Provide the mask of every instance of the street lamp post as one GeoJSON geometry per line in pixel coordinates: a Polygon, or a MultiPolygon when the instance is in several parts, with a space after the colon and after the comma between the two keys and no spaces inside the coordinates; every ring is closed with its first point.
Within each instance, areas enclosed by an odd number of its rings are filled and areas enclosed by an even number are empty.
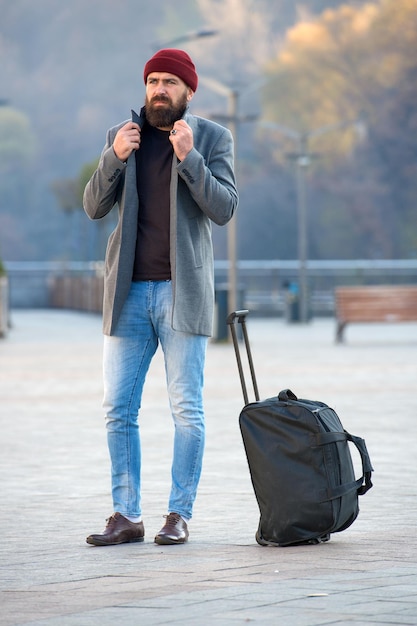
{"type": "Polygon", "coordinates": [[[297,196],[298,200],[297,205],[298,237],[299,281],[299,312],[300,322],[305,323],[309,320],[309,308],[308,304],[309,300],[307,272],[308,252],[308,225],[306,195],[306,173],[311,161],[310,157],[307,150],[306,141],[303,136],[300,140],[300,146],[299,153],[297,157],[297,196]]]}
{"type": "MultiPolygon", "coordinates": [[[[234,151],[235,169],[238,170],[238,125],[243,122],[255,121],[259,116],[255,115],[239,116],[239,104],[240,96],[258,88],[260,84],[256,83],[241,91],[223,84],[217,80],[209,77],[203,76],[199,78],[200,83],[210,89],[226,97],[228,102],[227,115],[219,114],[213,115],[213,117],[227,123],[233,137],[234,143],[234,151]]],[[[238,297],[237,266],[237,223],[235,214],[227,225],[228,271],[228,297],[227,302],[229,312],[236,311],[239,307],[238,297]]]]}
{"type": "Polygon", "coordinates": [[[262,125],[276,130],[296,143],[297,149],[296,153],[288,155],[295,160],[297,167],[297,218],[298,230],[297,243],[298,261],[299,305],[300,323],[306,323],[309,319],[308,267],[308,220],[306,187],[307,171],[311,163],[313,155],[309,150],[309,140],[314,137],[320,136],[332,131],[354,125],[359,130],[359,126],[363,123],[359,120],[348,120],[339,123],[327,125],[311,131],[304,132],[300,132],[282,125],[271,122],[263,122],[262,125]]]}
{"type": "MultiPolygon", "coordinates": [[[[201,84],[222,95],[226,96],[228,103],[228,112],[226,116],[222,115],[216,115],[216,119],[222,117],[227,121],[234,140],[234,158],[236,164],[237,156],[237,132],[238,112],[239,92],[220,82],[215,79],[203,76],[199,79],[201,84]]],[[[237,304],[237,235],[236,218],[234,215],[228,224],[227,230],[228,268],[228,294],[227,303],[229,312],[236,311],[238,307],[237,304]]]]}
{"type": "MultiPolygon", "coordinates": [[[[238,309],[237,292],[238,288],[237,279],[237,227],[236,216],[233,216],[228,225],[227,238],[229,266],[228,273],[228,307],[229,313],[238,309]]],[[[228,114],[229,128],[234,139],[234,157],[235,165],[237,162],[237,140],[238,108],[239,94],[236,90],[230,90],[228,98],[229,99],[228,114]]]]}

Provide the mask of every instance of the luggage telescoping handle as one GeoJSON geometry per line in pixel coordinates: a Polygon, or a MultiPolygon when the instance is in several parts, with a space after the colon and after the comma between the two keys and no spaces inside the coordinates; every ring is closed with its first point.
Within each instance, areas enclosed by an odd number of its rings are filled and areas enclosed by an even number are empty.
{"type": "Polygon", "coordinates": [[[232,337],[239,373],[245,405],[249,403],[248,395],[242,363],[236,329],[236,319],[241,324],[246,351],[251,375],[255,398],[257,401],[260,399],[253,362],[246,324],[246,317],[250,311],[246,310],[239,310],[231,313],[227,318],[227,324],[229,325],[232,337]]]}

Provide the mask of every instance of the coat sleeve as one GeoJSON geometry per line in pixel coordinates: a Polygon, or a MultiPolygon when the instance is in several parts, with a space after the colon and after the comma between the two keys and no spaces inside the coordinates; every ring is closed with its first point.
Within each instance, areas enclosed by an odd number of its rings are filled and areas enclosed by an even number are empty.
{"type": "Polygon", "coordinates": [[[119,160],[115,154],[113,148],[113,142],[117,129],[112,129],[107,132],[106,142],[101,155],[98,167],[85,187],[83,198],[83,203],[84,209],[89,218],[93,220],[102,218],[119,202],[123,186],[126,164],[119,160]]]}
{"type": "Polygon", "coordinates": [[[201,131],[195,135],[195,143],[193,148],[184,160],[178,164],[178,174],[185,182],[193,199],[202,211],[215,223],[219,225],[224,225],[231,219],[238,205],[238,196],[234,172],[234,158],[233,137],[229,130],[213,123],[210,127],[210,142],[201,131]],[[202,134],[203,138],[198,138],[202,134]]]}

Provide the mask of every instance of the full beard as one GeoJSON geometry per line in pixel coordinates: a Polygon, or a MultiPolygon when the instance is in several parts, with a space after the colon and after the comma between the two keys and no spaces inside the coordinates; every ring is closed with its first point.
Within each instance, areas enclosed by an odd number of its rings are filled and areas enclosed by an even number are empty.
{"type": "Polygon", "coordinates": [[[187,96],[185,93],[175,106],[167,96],[156,96],[150,102],[146,97],[145,104],[145,113],[148,123],[152,126],[159,128],[169,128],[184,115],[187,105],[187,96]],[[153,102],[160,101],[167,103],[168,106],[164,107],[154,107],[153,102]]]}

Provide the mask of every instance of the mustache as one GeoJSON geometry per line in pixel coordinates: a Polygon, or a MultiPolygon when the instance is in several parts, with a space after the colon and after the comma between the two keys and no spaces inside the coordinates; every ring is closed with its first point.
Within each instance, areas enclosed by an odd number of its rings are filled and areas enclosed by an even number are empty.
{"type": "Polygon", "coordinates": [[[151,100],[151,104],[155,102],[163,102],[170,103],[171,101],[169,97],[162,95],[156,95],[158,96],[154,96],[151,100]]]}

